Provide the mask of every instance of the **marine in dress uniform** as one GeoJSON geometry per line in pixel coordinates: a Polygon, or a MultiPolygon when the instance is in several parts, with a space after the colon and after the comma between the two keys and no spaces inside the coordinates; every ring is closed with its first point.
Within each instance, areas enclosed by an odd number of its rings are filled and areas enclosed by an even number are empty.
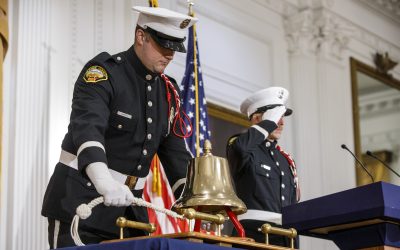
{"type": "MultiPolygon", "coordinates": [[[[61,156],[48,185],[43,201],[42,214],[49,219],[49,242],[51,248],[75,245],[70,235],[70,224],[78,206],[102,195],[106,201],[94,208],[92,216],[79,222],[79,234],[84,244],[95,243],[104,240],[118,238],[119,230],[115,224],[117,217],[124,216],[131,220],[148,222],[146,208],[129,206],[134,197],[141,197],[154,153],[158,154],[170,183],[176,186],[184,182],[188,162],[191,156],[183,138],[189,132],[179,126],[184,116],[180,108],[179,89],[175,80],[156,71],[149,63],[153,58],[148,54],[150,46],[157,46],[156,51],[167,51],[172,61],[173,51],[185,52],[184,41],[187,30],[197,19],[162,8],[133,7],[139,14],[134,45],[126,51],[113,55],[104,52],[96,56],[85,65],[76,82],[73,95],[72,108],[68,130],[62,143],[61,156]],[[147,47],[146,53],[136,48],[138,42],[147,47]]],[[[144,231],[128,230],[127,237],[144,235],[144,231]]],[[[179,195],[182,187],[176,189],[175,195],[179,195]]],[[[169,61],[165,60],[165,66],[160,67],[164,70],[169,61]]]]}
{"type": "MultiPolygon", "coordinates": [[[[238,197],[247,205],[248,210],[245,214],[237,216],[246,231],[246,236],[254,239],[258,242],[265,242],[265,235],[257,230],[265,223],[269,223],[275,226],[281,225],[281,212],[283,207],[297,202],[299,198],[298,182],[295,165],[289,154],[283,151],[277,143],[283,128],[284,123],[283,116],[287,116],[291,114],[292,110],[284,106],[288,98],[289,93],[286,89],[279,87],[273,87],[261,90],[248,97],[241,105],[241,112],[248,116],[253,125],[244,133],[231,137],[228,142],[227,149],[227,157],[230,166],[238,197]]],[[[289,241],[282,237],[270,235],[270,244],[286,246],[290,246],[289,241]]]]}

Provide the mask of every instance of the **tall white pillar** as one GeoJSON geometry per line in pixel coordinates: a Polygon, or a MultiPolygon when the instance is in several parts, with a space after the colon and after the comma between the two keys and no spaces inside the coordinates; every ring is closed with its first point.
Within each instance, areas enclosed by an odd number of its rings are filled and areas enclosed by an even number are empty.
{"type": "MultiPolygon", "coordinates": [[[[338,17],[331,13],[323,4],[306,3],[297,14],[288,17],[285,21],[285,29],[289,45],[289,63],[291,82],[293,107],[296,111],[294,115],[294,125],[293,132],[295,140],[296,159],[299,170],[300,185],[302,193],[302,201],[354,187],[355,181],[354,161],[340,146],[345,142],[351,149],[353,145],[352,120],[351,87],[347,78],[350,78],[348,61],[345,54],[348,41],[348,30],[338,17]]],[[[333,242],[301,237],[301,249],[337,249],[333,242]]]]}
{"type": "Polygon", "coordinates": [[[5,75],[4,92],[6,96],[4,103],[4,148],[3,165],[5,169],[2,174],[2,186],[0,248],[9,250],[48,249],[47,236],[47,221],[41,214],[42,200],[48,181],[59,155],[61,142],[67,127],[72,95],[73,84],[85,62],[103,50],[115,53],[127,49],[132,43],[134,30],[131,7],[132,1],[109,0],[86,1],[68,0],[38,0],[32,1],[19,0],[10,2],[10,47],[5,64],[5,75]]]}
{"type": "Polygon", "coordinates": [[[12,16],[10,31],[12,38],[10,52],[7,59],[10,67],[5,88],[12,94],[5,104],[8,116],[4,122],[7,123],[7,148],[5,158],[7,158],[7,182],[6,207],[2,207],[2,214],[7,213],[5,221],[7,230],[1,233],[2,245],[11,250],[38,249],[47,249],[47,232],[45,220],[40,216],[43,194],[48,181],[47,177],[48,111],[50,80],[50,72],[48,71],[50,59],[49,46],[50,0],[37,0],[35,1],[13,1],[11,6],[12,16]]]}

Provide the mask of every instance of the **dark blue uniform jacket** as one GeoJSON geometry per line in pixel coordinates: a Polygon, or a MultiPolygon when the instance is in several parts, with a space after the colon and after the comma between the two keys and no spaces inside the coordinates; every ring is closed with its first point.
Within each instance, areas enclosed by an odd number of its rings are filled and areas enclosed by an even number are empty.
{"type": "MultiPolygon", "coordinates": [[[[294,179],[287,160],[279,151],[276,147],[277,142],[269,142],[261,132],[253,127],[250,127],[246,132],[239,135],[234,139],[232,139],[227,149],[228,159],[238,196],[244,201],[248,209],[255,209],[281,213],[282,207],[291,204],[296,203],[296,189],[294,183],[294,179]]],[[[277,127],[273,122],[266,120],[257,124],[269,132],[271,132],[277,127]]]]}
{"type": "MultiPolygon", "coordinates": [[[[78,171],[61,163],[58,163],[48,185],[43,202],[42,215],[55,219],[70,223],[78,206],[100,196],[96,191],[85,172],[87,165],[96,162],[104,162],[111,169],[123,174],[139,177],[144,177],[148,175],[151,161],[155,153],[158,154],[163,165],[171,187],[178,180],[185,177],[188,162],[191,157],[182,138],[169,131],[168,108],[165,83],[160,76],[147,70],[135,54],[133,46],[129,50],[112,56],[104,52],[100,54],[88,62],[80,74],[75,84],[72,103],[72,109],[68,131],[62,143],[62,150],[77,156],[78,171]],[[107,78],[97,82],[88,82],[84,80],[85,73],[92,66],[101,66],[106,72],[107,78]],[[82,150],[82,145],[89,145],[82,150]]],[[[115,225],[116,217],[128,215],[128,219],[140,221],[147,221],[147,214],[145,209],[140,207],[107,207],[102,204],[94,208],[92,214],[88,219],[80,221],[80,227],[106,235],[118,236],[118,229],[115,225]]],[[[135,197],[142,197],[143,190],[132,190],[135,197]]],[[[170,78],[175,87],[179,91],[176,81],[170,78]]],[[[177,194],[183,189],[179,188],[177,194]]]]}

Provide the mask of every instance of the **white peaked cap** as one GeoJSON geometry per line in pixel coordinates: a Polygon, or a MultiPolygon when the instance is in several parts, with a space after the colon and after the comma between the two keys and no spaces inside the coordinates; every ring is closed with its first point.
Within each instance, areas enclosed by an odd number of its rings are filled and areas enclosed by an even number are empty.
{"type": "Polygon", "coordinates": [[[176,12],[163,8],[157,7],[153,7],[135,6],[131,8],[139,13],[139,18],[136,24],[145,29],[149,27],[154,30],[162,33],[169,36],[180,39],[184,39],[187,34],[187,28],[188,28],[198,21],[198,19],[193,17],[176,12]]]}
{"type": "MultiPolygon", "coordinates": [[[[241,112],[249,117],[255,112],[259,109],[270,105],[274,105],[278,106],[281,105],[285,105],[288,99],[289,95],[289,91],[284,88],[280,87],[270,87],[258,91],[254,93],[245,99],[242,103],[240,107],[241,112]]],[[[286,110],[285,116],[290,115],[292,112],[291,108],[286,110]]]]}

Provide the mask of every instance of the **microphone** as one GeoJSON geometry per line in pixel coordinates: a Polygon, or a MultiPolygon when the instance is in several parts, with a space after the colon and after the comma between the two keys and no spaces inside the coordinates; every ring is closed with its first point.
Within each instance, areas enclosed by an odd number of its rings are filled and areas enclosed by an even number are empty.
{"type": "Polygon", "coordinates": [[[367,151],[366,154],[371,157],[377,160],[383,164],[384,166],[390,170],[399,177],[400,177],[400,175],[395,171],[388,165],[382,160],[378,158],[378,157],[373,154],[372,153],[371,151],[367,151]]]}
{"type": "Polygon", "coordinates": [[[348,150],[348,147],[344,144],[342,144],[341,147],[349,152],[354,158],[357,162],[364,170],[370,177],[373,183],[374,181],[374,179],[370,172],[369,172],[361,161],[356,157],[352,151],[351,152],[349,148],[348,150]]]}

